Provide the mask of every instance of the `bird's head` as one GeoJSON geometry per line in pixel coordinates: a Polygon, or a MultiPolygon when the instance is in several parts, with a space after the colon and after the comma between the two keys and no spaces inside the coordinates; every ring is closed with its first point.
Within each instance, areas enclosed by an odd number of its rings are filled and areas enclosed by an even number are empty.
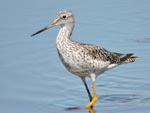
{"type": "Polygon", "coordinates": [[[67,10],[63,10],[65,11],[61,11],[57,13],[55,18],[53,22],[47,26],[33,34],[30,36],[33,36],[42,32],[50,28],[58,25],[62,27],[65,25],[70,24],[74,24],[75,22],[74,16],[72,12],[73,11],[67,10]]]}

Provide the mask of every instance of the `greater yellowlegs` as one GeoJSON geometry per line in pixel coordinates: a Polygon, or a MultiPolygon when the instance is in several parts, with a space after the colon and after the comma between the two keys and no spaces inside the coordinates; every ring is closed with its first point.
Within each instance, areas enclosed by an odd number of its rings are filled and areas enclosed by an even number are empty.
{"type": "Polygon", "coordinates": [[[32,35],[30,36],[33,36],[50,28],[57,25],[61,26],[60,30],[56,39],[56,44],[58,53],[60,58],[62,62],[69,72],[70,72],[75,75],[79,76],[82,80],[84,84],[86,89],[89,96],[90,102],[87,106],[81,108],[91,108],[97,100],[98,99],[96,93],[95,84],[95,80],[97,76],[108,70],[118,66],[119,65],[127,63],[134,62],[137,57],[132,53],[128,54],[124,54],[107,51],[106,49],[94,45],[81,43],[70,39],[73,29],[74,29],[75,19],[73,14],[72,11],[68,10],[64,10],[57,13],[55,18],[53,22],[44,28],[38,31],[32,35]],[[85,77],[90,77],[92,81],[93,85],[93,91],[94,93],[93,98],[91,95],[85,80],[85,77]]]}

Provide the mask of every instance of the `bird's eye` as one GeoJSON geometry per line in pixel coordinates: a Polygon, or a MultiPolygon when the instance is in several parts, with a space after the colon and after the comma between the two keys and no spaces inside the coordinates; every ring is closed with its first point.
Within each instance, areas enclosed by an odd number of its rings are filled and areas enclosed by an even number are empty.
{"type": "Polygon", "coordinates": [[[66,17],[68,16],[64,15],[63,14],[62,19],[66,19],[66,17]]]}

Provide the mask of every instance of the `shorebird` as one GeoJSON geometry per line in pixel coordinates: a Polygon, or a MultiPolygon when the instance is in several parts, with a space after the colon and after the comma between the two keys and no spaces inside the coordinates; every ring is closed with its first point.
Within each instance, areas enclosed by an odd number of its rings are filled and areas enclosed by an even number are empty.
{"type": "Polygon", "coordinates": [[[122,64],[130,63],[135,61],[137,57],[133,53],[127,54],[118,53],[114,52],[111,52],[105,49],[95,45],[82,43],[72,40],[71,39],[72,32],[74,28],[75,22],[75,18],[71,10],[64,10],[57,13],[55,18],[53,22],[47,26],[33,34],[30,36],[33,36],[50,28],[56,26],[61,26],[58,35],[56,39],[56,45],[58,53],[59,56],[62,62],[68,71],[75,75],[79,76],[82,80],[84,84],[88,94],[90,100],[89,104],[84,107],[79,108],[82,109],[86,108],[89,109],[93,107],[94,104],[97,100],[98,99],[96,94],[95,81],[96,77],[106,71],[118,66],[122,64]],[[85,80],[85,77],[90,77],[92,81],[93,87],[93,98],[89,90],[85,80]]]}

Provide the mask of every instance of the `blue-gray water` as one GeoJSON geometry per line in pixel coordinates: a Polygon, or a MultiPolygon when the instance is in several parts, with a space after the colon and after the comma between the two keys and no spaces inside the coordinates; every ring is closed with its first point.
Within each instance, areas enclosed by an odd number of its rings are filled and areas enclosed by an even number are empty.
{"type": "MultiPolygon", "coordinates": [[[[64,67],[60,61],[55,46],[55,38],[60,27],[56,27],[42,33],[34,37],[30,37],[30,35],[47,25],[54,19],[56,12],[66,9],[70,9],[74,12],[76,19],[76,25],[72,37],[72,39],[82,42],[89,43],[101,46],[111,51],[123,53],[134,53],[139,57],[136,62],[120,66],[112,70],[106,72],[97,78],[96,85],[97,94],[99,99],[94,108],[97,113],[150,113],[150,4],[150,0],[102,0],[89,1],[73,0],[75,1],[67,0],[58,1],[50,0],[39,1],[35,0],[26,0],[22,1],[18,0],[5,0],[0,2],[0,81],[0,113],[78,113],[88,113],[89,110],[67,111],[63,108],[74,107],[81,107],[85,105],[89,102],[88,96],[81,80],[77,77],[69,73],[64,67]]],[[[86,79],[91,90],[92,92],[92,85],[90,79],[86,79]]]]}

